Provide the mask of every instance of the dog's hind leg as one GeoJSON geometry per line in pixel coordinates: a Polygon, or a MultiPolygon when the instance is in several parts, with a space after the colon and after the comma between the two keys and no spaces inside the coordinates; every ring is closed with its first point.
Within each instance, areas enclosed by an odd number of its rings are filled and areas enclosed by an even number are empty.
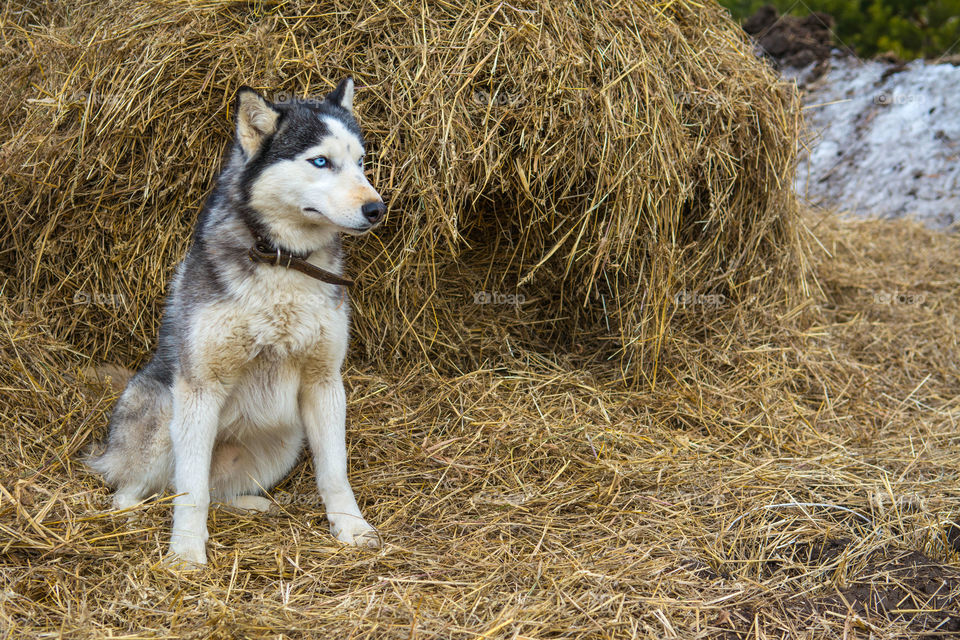
{"type": "Polygon", "coordinates": [[[273,508],[273,502],[260,494],[271,489],[293,468],[302,449],[302,435],[298,425],[290,428],[278,428],[264,433],[246,432],[243,440],[232,437],[219,441],[215,447],[211,469],[211,495],[217,500],[233,508],[251,511],[267,511],[273,508]]]}
{"type": "Polygon", "coordinates": [[[114,509],[127,509],[155,493],[162,492],[169,483],[172,471],[172,456],[168,425],[171,414],[171,396],[168,386],[148,374],[139,374],[132,379],[119,400],[111,418],[106,449],[100,455],[87,457],[86,464],[104,476],[106,482],[116,490],[113,499],[114,509]]]}
{"type": "Polygon", "coordinates": [[[228,507],[242,511],[255,512],[267,512],[272,509],[273,503],[266,497],[254,495],[239,495],[228,499],[223,503],[228,507]]]}

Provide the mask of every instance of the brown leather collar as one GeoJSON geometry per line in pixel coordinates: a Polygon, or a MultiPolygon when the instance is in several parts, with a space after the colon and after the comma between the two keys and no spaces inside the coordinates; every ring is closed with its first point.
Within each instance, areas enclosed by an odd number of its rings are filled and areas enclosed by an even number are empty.
{"type": "Polygon", "coordinates": [[[354,285],[354,281],[338,275],[309,263],[306,259],[283,249],[272,246],[265,241],[259,240],[249,250],[248,254],[251,261],[258,263],[271,264],[275,266],[281,266],[299,271],[313,278],[332,284],[350,287],[354,285]]]}

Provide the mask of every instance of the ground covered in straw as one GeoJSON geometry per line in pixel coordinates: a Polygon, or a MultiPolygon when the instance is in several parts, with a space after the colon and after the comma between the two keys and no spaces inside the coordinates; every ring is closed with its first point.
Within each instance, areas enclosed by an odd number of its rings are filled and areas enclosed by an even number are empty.
{"type": "Polygon", "coordinates": [[[957,381],[960,241],[907,222],[844,222],[810,217],[806,226],[819,242],[813,260],[818,292],[757,322],[758,313],[720,301],[678,309],[704,328],[662,371],[657,385],[636,391],[626,390],[617,367],[574,351],[529,350],[457,377],[439,376],[420,364],[385,374],[354,365],[347,373],[352,476],[362,508],[384,537],[382,551],[340,548],[328,533],[306,461],[273,492],[276,514],[249,516],[218,510],[211,517],[210,565],[200,572],[176,573],[161,564],[169,522],[168,498],[148,503],[129,516],[106,512],[108,491],[75,460],[80,447],[102,433],[115,392],[76,381],[89,359],[43,332],[43,321],[19,304],[2,303],[3,360],[0,507],[0,613],[7,636],[346,637],[376,638],[709,637],[917,637],[924,631],[945,636],[960,629],[960,573],[954,548],[960,484],[957,381]]]}
{"type": "Polygon", "coordinates": [[[712,1],[427,2],[403,5],[364,0],[244,3],[221,0],[18,0],[0,8],[0,115],[8,133],[0,148],[0,510],[0,629],[10,637],[73,637],[644,638],[903,637],[956,633],[960,624],[958,400],[960,240],[907,223],[847,222],[800,212],[791,189],[801,120],[797,91],[757,57],[739,27],[712,1]],[[169,526],[169,495],[122,514],[108,512],[108,490],[77,461],[80,450],[103,436],[116,391],[82,379],[90,365],[139,366],[152,351],[166,285],[227,143],[235,89],[249,83],[279,100],[322,93],[347,73],[358,79],[357,111],[369,138],[370,178],[391,202],[387,222],[374,236],[348,242],[355,333],[347,373],[352,480],[366,517],[380,529],[385,545],[379,552],[342,548],[330,537],[306,462],[272,492],[276,513],[252,516],[217,510],[211,515],[208,568],[178,574],[161,563],[169,526]]]}

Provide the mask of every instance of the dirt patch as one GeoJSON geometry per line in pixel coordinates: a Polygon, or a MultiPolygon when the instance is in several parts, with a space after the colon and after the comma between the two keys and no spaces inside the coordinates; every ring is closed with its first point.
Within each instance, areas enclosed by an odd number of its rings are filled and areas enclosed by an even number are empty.
{"type": "Polygon", "coordinates": [[[827,13],[815,12],[803,17],[780,15],[776,8],[771,5],[765,5],[743,23],[744,30],[756,39],[765,54],[772,58],[782,67],[805,67],[815,62],[822,62],[829,59],[835,46],[832,30],[834,25],[834,18],[827,13]]]}
{"type": "Polygon", "coordinates": [[[867,568],[858,578],[834,596],[822,600],[817,603],[818,608],[843,614],[853,613],[868,621],[878,618],[890,622],[906,622],[911,631],[926,632],[930,638],[960,631],[960,572],[955,568],[943,565],[919,552],[913,551],[900,554],[880,553],[869,557],[867,568]]]}
{"type": "Polygon", "coordinates": [[[842,582],[843,586],[826,595],[798,596],[770,600],[759,605],[734,607],[721,611],[712,626],[721,637],[730,640],[744,640],[755,637],[758,626],[771,637],[791,637],[791,625],[777,625],[773,621],[793,620],[792,629],[816,627],[824,622],[853,618],[854,626],[884,628],[894,625],[919,638],[954,637],[960,628],[960,569],[940,563],[917,551],[898,552],[888,549],[873,552],[858,561],[855,557],[857,551],[850,539],[827,539],[799,544],[785,553],[780,561],[767,561],[762,570],[766,580],[787,579],[783,584],[795,584],[801,573],[821,575],[817,580],[827,582],[843,564],[854,563],[858,568],[848,569],[850,577],[842,582]],[[776,633],[779,626],[784,633],[776,633]],[[849,552],[847,559],[841,557],[849,552]]]}

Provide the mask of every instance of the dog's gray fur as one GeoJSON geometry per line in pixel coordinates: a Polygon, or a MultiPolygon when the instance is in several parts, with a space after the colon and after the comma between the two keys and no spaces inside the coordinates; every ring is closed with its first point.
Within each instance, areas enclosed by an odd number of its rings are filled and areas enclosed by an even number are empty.
{"type": "Polygon", "coordinates": [[[250,262],[247,252],[257,239],[307,257],[311,263],[338,274],[342,271],[339,233],[364,234],[382,218],[383,203],[362,172],[362,135],[352,114],[353,82],[348,78],[323,100],[272,104],[251,89],[242,89],[237,97],[236,136],[216,186],[198,220],[190,249],[175,273],[166,303],[156,354],[128,383],[111,417],[106,451],[89,462],[115,489],[114,506],[123,509],[170,487],[176,492],[170,550],[173,559],[198,564],[206,563],[207,515],[211,498],[243,508],[262,509],[270,505],[260,492],[274,486],[294,466],[306,437],[313,454],[318,487],[334,536],[348,544],[377,546],[380,538],[360,513],[348,481],[344,433],[346,400],[340,372],[347,346],[349,305],[343,289],[280,266],[250,262]]]}

